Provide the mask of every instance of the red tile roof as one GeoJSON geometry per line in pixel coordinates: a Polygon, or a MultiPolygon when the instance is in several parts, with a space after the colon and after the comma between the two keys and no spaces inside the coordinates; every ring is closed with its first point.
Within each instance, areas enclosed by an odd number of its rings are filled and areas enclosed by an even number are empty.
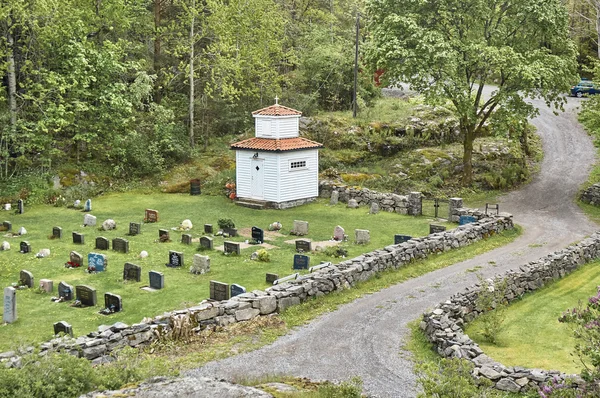
{"type": "Polygon", "coordinates": [[[275,104],[268,107],[263,108],[259,110],[252,112],[253,115],[276,116],[291,116],[302,115],[302,112],[277,104],[275,104]]]}
{"type": "Polygon", "coordinates": [[[323,148],[323,144],[300,137],[280,139],[271,139],[254,137],[232,144],[230,149],[251,150],[271,151],[278,152],[289,151],[303,149],[323,148]]]}

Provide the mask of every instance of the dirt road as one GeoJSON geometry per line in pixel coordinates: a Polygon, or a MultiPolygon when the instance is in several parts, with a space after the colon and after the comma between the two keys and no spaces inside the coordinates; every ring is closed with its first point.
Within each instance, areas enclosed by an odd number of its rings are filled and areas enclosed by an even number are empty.
{"type": "Polygon", "coordinates": [[[365,393],[377,397],[414,397],[417,389],[411,361],[402,350],[402,344],[408,333],[407,324],[420,316],[423,311],[476,281],[475,275],[465,270],[481,265],[483,275],[490,276],[520,265],[579,240],[600,228],[588,220],[573,202],[579,187],[586,179],[595,156],[595,149],[590,139],[576,121],[576,108],[582,100],[570,98],[565,112],[555,116],[542,102],[536,104],[540,108],[540,116],[532,121],[542,138],[545,155],[539,175],[528,185],[500,199],[501,210],[513,213],[515,222],[525,227],[523,235],[511,244],[477,257],[405,282],[352,302],[279,339],[275,343],[253,352],[210,363],[188,374],[198,376],[214,376],[228,379],[276,374],[300,376],[318,380],[346,380],[354,376],[360,376],[364,382],[365,393]]]}

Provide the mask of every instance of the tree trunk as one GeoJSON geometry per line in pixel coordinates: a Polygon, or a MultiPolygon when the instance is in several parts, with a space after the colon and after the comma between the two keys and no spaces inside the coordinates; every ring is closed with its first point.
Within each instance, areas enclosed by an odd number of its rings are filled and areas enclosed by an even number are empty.
{"type": "Polygon", "coordinates": [[[474,130],[473,126],[467,126],[462,130],[465,131],[465,135],[463,143],[464,152],[463,157],[463,186],[470,186],[473,181],[472,158],[473,149],[473,145],[475,137],[474,130]]]}
{"type": "Polygon", "coordinates": [[[153,66],[154,70],[157,75],[156,81],[154,89],[154,99],[155,103],[159,104],[162,99],[162,93],[160,87],[160,80],[159,76],[160,72],[161,41],[160,33],[161,15],[161,0],[154,0],[154,18],[155,30],[154,47],[153,66]]]}
{"type": "Polygon", "coordinates": [[[189,110],[189,139],[191,147],[193,148],[195,143],[194,134],[194,35],[195,13],[195,0],[192,0],[191,11],[191,22],[189,36],[190,53],[189,54],[190,58],[189,65],[189,110]]]}
{"type": "Polygon", "coordinates": [[[5,149],[4,176],[8,178],[9,147],[16,136],[17,124],[16,81],[16,72],[14,52],[14,38],[11,31],[10,23],[7,27],[7,55],[8,93],[9,110],[10,124],[10,132],[5,139],[5,149]]]}
{"type": "Polygon", "coordinates": [[[597,53],[599,60],[600,58],[600,2],[596,1],[595,3],[596,17],[596,22],[597,42],[598,44],[597,49],[597,53]]]}

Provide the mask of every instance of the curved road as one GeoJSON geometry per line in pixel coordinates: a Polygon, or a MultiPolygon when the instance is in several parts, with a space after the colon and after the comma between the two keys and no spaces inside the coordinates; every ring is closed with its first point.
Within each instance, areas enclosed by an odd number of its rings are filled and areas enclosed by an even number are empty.
{"type": "Polygon", "coordinates": [[[573,202],[580,185],[584,182],[595,159],[595,149],[591,140],[576,121],[576,111],[581,100],[569,98],[565,113],[556,115],[539,100],[540,114],[533,122],[542,138],[545,156],[539,173],[530,184],[501,198],[500,203],[501,210],[513,213],[515,222],[525,227],[523,235],[510,244],[474,258],[405,282],[356,300],[316,319],[306,326],[296,329],[272,344],[252,352],[209,363],[201,368],[188,373],[192,376],[214,376],[230,379],[278,374],[339,381],[359,376],[363,379],[365,393],[376,397],[415,397],[417,392],[416,378],[410,360],[402,350],[403,341],[409,334],[407,324],[420,316],[422,312],[466,287],[476,282],[476,275],[465,270],[480,265],[483,276],[490,276],[539,258],[579,240],[595,231],[598,227],[587,219],[573,202]]]}

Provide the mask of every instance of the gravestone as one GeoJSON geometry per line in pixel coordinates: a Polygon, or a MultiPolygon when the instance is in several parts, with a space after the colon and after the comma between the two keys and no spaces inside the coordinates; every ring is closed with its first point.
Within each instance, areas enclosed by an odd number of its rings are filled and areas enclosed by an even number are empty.
{"type": "Polygon", "coordinates": [[[6,287],[4,290],[3,313],[3,323],[14,323],[17,319],[16,296],[16,289],[12,287],[6,287]]]}
{"type": "Polygon", "coordinates": [[[58,293],[59,297],[63,299],[65,301],[69,301],[73,299],[73,294],[74,290],[72,286],[63,281],[61,281],[58,286],[58,293]]]}
{"type": "Polygon", "coordinates": [[[106,271],[107,263],[107,259],[106,255],[97,253],[89,253],[88,256],[88,270],[93,271],[99,272],[103,272],[106,271]]]}
{"type": "Polygon", "coordinates": [[[21,270],[20,273],[19,285],[21,286],[25,286],[29,288],[33,288],[34,286],[34,278],[32,273],[26,270],[21,270]]]}
{"type": "Polygon", "coordinates": [[[150,288],[158,290],[164,288],[164,274],[160,272],[156,271],[151,271],[150,270],[149,275],[150,288]]]}
{"type": "Polygon", "coordinates": [[[251,236],[254,241],[255,242],[259,244],[263,243],[264,241],[264,233],[263,229],[253,226],[251,230],[252,235],[251,236]]]}
{"type": "Polygon", "coordinates": [[[208,234],[212,234],[213,232],[213,225],[211,224],[204,224],[204,233],[208,234]]]}
{"type": "Polygon", "coordinates": [[[309,257],[305,255],[298,254],[294,254],[293,269],[295,270],[308,269],[309,267],[310,261],[310,257],[309,257]]]}
{"type": "Polygon", "coordinates": [[[429,232],[430,234],[443,232],[446,231],[446,227],[444,226],[437,225],[433,224],[430,224],[430,228],[429,232]]]}
{"type": "Polygon", "coordinates": [[[102,237],[97,237],[95,243],[95,249],[100,250],[109,250],[110,246],[109,241],[107,238],[100,236],[102,237]]]}
{"type": "Polygon", "coordinates": [[[270,273],[266,273],[266,283],[268,283],[273,284],[279,278],[278,274],[270,273]]]}
{"type": "Polygon", "coordinates": [[[12,229],[12,223],[9,221],[4,221],[3,223],[3,227],[4,231],[10,232],[12,229]]]}
{"type": "Polygon", "coordinates": [[[159,221],[159,215],[158,211],[150,209],[146,209],[145,212],[145,217],[144,221],[147,223],[154,223],[159,221]]]}
{"type": "Polygon", "coordinates": [[[172,251],[169,251],[169,263],[166,264],[167,267],[175,268],[176,267],[182,267],[184,264],[184,256],[183,252],[179,252],[170,250],[172,251]]]}
{"type": "Polygon", "coordinates": [[[97,217],[90,214],[85,214],[84,217],[83,225],[86,226],[95,226],[97,223],[97,217]]]}
{"type": "Polygon", "coordinates": [[[165,229],[159,229],[158,232],[159,236],[159,240],[163,242],[168,241],[170,240],[169,231],[165,229]]]}
{"type": "Polygon", "coordinates": [[[354,209],[359,207],[358,203],[356,199],[349,199],[347,203],[347,208],[351,208],[354,209]]]}
{"type": "Polygon", "coordinates": [[[296,251],[296,252],[301,253],[306,253],[311,252],[312,248],[310,240],[303,239],[299,239],[295,241],[296,251]]]}
{"type": "Polygon", "coordinates": [[[333,190],[331,194],[330,203],[330,205],[337,205],[339,200],[339,191],[335,190],[333,190]]]}
{"type": "Polygon", "coordinates": [[[84,239],[84,235],[77,232],[73,232],[72,235],[73,243],[76,244],[84,244],[85,240],[84,239]]]}
{"type": "Polygon", "coordinates": [[[409,240],[412,239],[412,236],[397,234],[395,235],[394,236],[394,244],[400,244],[409,240]]]}
{"type": "Polygon", "coordinates": [[[209,237],[204,236],[200,238],[200,247],[204,249],[213,249],[213,239],[209,237]]]}
{"type": "Polygon", "coordinates": [[[357,244],[366,244],[370,243],[370,232],[369,230],[359,229],[355,229],[355,240],[357,244]]]}
{"type": "Polygon", "coordinates": [[[230,297],[234,297],[244,293],[246,293],[246,288],[238,284],[232,284],[230,287],[230,297]]]}
{"type": "Polygon", "coordinates": [[[24,201],[21,199],[19,199],[18,202],[18,214],[24,214],[24,201]]]}
{"type": "Polygon", "coordinates": [[[378,203],[374,201],[375,202],[371,202],[370,209],[369,213],[372,214],[378,214],[380,210],[379,204],[378,203]]]}
{"type": "Polygon", "coordinates": [[[293,224],[293,228],[291,232],[292,235],[303,236],[308,234],[309,229],[309,225],[307,221],[294,220],[293,224]]]}
{"type": "Polygon", "coordinates": [[[19,234],[17,235],[23,235],[27,234],[27,230],[22,226],[23,227],[20,227],[17,233],[19,234]]]}
{"type": "Polygon", "coordinates": [[[31,246],[28,241],[23,241],[21,242],[20,243],[20,252],[25,254],[26,253],[30,253],[31,251],[31,246]]]}
{"type": "Polygon", "coordinates": [[[53,238],[57,239],[61,239],[62,237],[62,228],[60,227],[53,227],[52,232],[52,234],[53,238]]]}
{"type": "Polygon", "coordinates": [[[130,222],[129,227],[129,234],[130,236],[134,236],[140,234],[141,232],[141,223],[130,222]]]}
{"type": "Polygon", "coordinates": [[[183,244],[190,245],[192,244],[192,235],[188,234],[182,234],[182,240],[181,240],[183,244]]]}
{"type": "Polygon", "coordinates": [[[88,212],[92,211],[92,203],[91,199],[87,199],[84,205],[84,212],[88,212]]]}
{"type": "Polygon", "coordinates": [[[129,241],[125,239],[121,238],[116,238],[112,240],[112,245],[113,251],[115,251],[123,253],[128,253],[129,251],[129,241]]]}
{"type": "Polygon", "coordinates": [[[477,222],[477,220],[475,217],[467,215],[461,215],[459,219],[459,225],[463,225],[477,222]]]}
{"type": "Polygon", "coordinates": [[[190,271],[192,274],[201,275],[208,273],[210,270],[210,257],[199,254],[194,254],[194,256],[192,259],[192,266],[190,267],[190,271]]]}
{"type": "Polygon", "coordinates": [[[122,311],[122,300],[120,295],[118,295],[107,292],[104,296],[105,308],[107,310],[111,313],[114,313],[122,311]]]}
{"type": "Polygon", "coordinates": [[[97,306],[97,294],[96,289],[90,287],[86,285],[77,285],[75,288],[75,298],[84,306],[97,306]]]}
{"type": "Polygon", "coordinates": [[[11,210],[11,203],[8,203],[4,204],[4,210],[9,211],[11,210]]]}
{"type": "Polygon", "coordinates": [[[333,239],[337,241],[343,241],[345,237],[345,232],[344,228],[338,225],[338,226],[335,227],[333,233],[333,239]]]}
{"type": "Polygon", "coordinates": [[[130,263],[124,263],[123,278],[124,281],[129,280],[140,282],[141,280],[141,270],[142,270],[140,266],[130,263]]]}
{"type": "Polygon", "coordinates": [[[58,335],[61,333],[68,335],[73,336],[73,333],[72,326],[68,323],[64,321],[60,321],[53,324],[54,335],[58,335]]]}
{"type": "Polygon", "coordinates": [[[48,279],[40,279],[40,281],[39,285],[40,289],[47,293],[51,293],[53,290],[53,281],[48,279]]]}
{"type": "Polygon", "coordinates": [[[230,297],[230,293],[229,284],[223,283],[216,281],[210,281],[210,299],[218,301],[228,300],[230,297]]]}
{"type": "Polygon", "coordinates": [[[78,267],[83,266],[83,256],[77,252],[75,251],[71,251],[70,254],[69,258],[69,262],[72,267],[78,267]]]}
{"type": "Polygon", "coordinates": [[[241,248],[239,243],[235,242],[228,241],[224,241],[224,253],[227,254],[233,254],[240,255],[241,253],[241,248]]]}

